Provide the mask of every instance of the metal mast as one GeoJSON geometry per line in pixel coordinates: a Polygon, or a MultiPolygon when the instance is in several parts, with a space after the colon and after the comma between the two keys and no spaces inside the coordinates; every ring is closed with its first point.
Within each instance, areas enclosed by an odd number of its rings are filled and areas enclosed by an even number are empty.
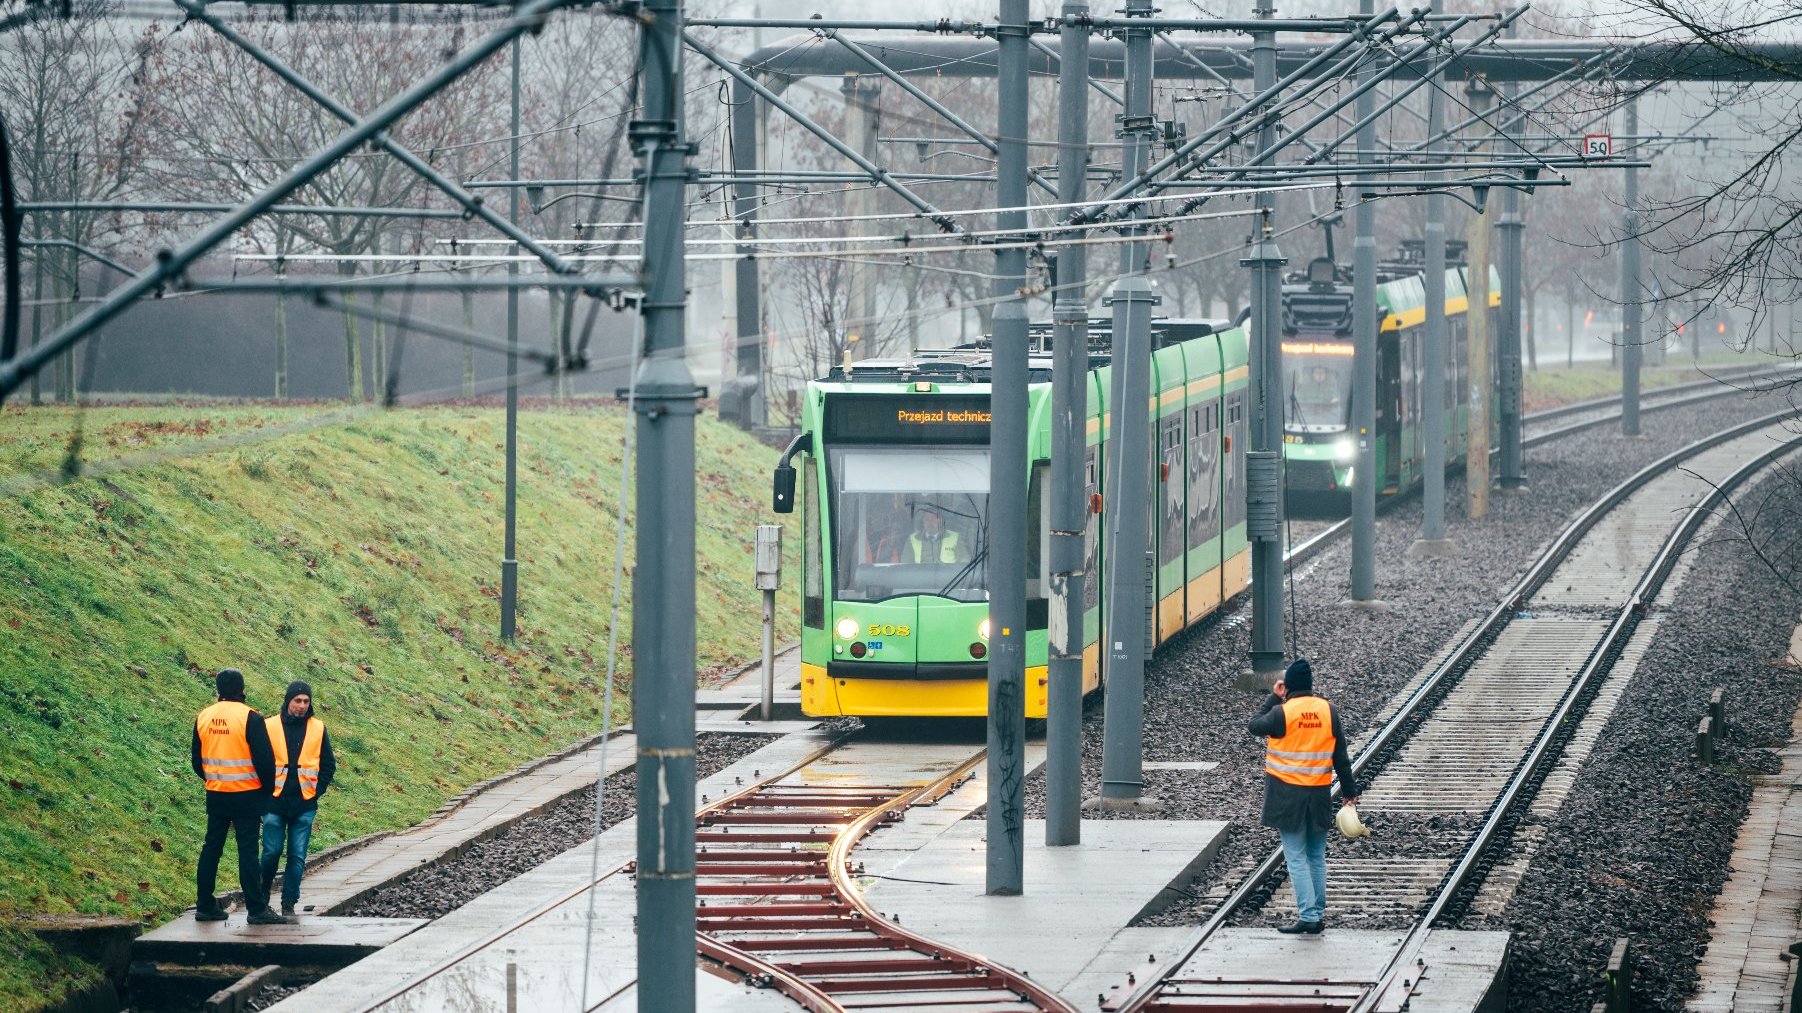
{"type": "Polygon", "coordinates": [[[700,396],[685,361],[684,209],[691,148],[683,137],[682,0],[647,0],[641,32],[642,117],[629,131],[641,161],[644,231],[642,312],[645,348],[635,381],[637,561],[633,571],[634,723],[638,732],[636,901],[639,981],[656,985],[638,989],[638,1008],[645,1013],[691,1013],[695,1004],[695,788],[694,729],[695,422],[700,396]]]}

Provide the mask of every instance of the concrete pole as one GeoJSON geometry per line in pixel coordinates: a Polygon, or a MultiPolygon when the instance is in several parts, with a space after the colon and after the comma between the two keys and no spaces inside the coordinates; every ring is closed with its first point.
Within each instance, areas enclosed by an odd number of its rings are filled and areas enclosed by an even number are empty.
{"type": "MultiPolygon", "coordinates": [[[[1360,604],[1374,600],[1374,524],[1376,492],[1383,483],[1375,451],[1378,390],[1376,383],[1377,338],[1375,205],[1355,185],[1353,293],[1353,329],[1354,359],[1352,405],[1353,435],[1356,441],[1356,460],[1351,492],[1352,537],[1350,599],[1360,604]]],[[[1372,164],[1376,140],[1374,125],[1375,94],[1372,88],[1357,97],[1354,111],[1359,123],[1357,161],[1361,166],[1372,164]]],[[[1357,73],[1360,87],[1375,76],[1375,64],[1366,62],[1357,73]]],[[[1374,14],[1374,0],[1361,0],[1360,13],[1367,16],[1374,14]]]]}
{"type": "MultiPolygon", "coordinates": [[[[1496,404],[1500,425],[1500,487],[1507,491],[1524,486],[1521,407],[1522,387],[1522,288],[1524,220],[1521,191],[1511,188],[1500,190],[1501,214],[1497,226],[1500,241],[1502,294],[1497,349],[1499,356],[1499,387],[1496,404]]],[[[1506,82],[1502,87],[1511,112],[1508,123],[1511,132],[1518,133],[1523,119],[1514,102],[1519,90],[1518,82],[1506,82]]]]}
{"type": "MultiPolygon", "coordinates": [[[[1106,559],[1104,751],[1101,792],[1103,805],[1130,806],[1142,803],[1143,684],[1148,622],[1147,522],[1152,447],[1148,410],[1150,395],[1150,316],[1155,297],[1144,273],[1144,243],[1130,241],[1120,246],[1119,279],[1112,289],[1113,339],[1110,436],[1106,464],[1108,486],[1104,498],[1109,537],[1106,559]]],[[[1151,119],[1153,29],[1127,29],[1123,178],[1136,178],[1148,165],[1151,119]]],[[[1151,18],[1152,0],[1127,0],[1126,17],[1151,18]]],[[[1121,232],[1128,236],[1142,236],[1144,230],[1126,221],[1121,232]]]]}
{"type": "MultiPolygon", "coordinates": [[[[1028,322],[1025,298],[1019,294],[1026,282],[1027,261],[1024,249],[1006,249],[996,253],[995,309],[992,354],[990,513],[988,527],[991,632],[988,668],[986,894],[1019,895],[1023,889],[1025,742],[1025,598],[1028,375],[1028,322]]],[[[1022,234],[1027,230],[1029,0],[1000,0],[997,23],[998,77],[996,220],[998,228],[1022,234]]]]}
{"type": "Polygon", "coordinates": [[[734,260],[737,340],[735,369],[737,378],[755,381],[742,403],[740,425],[749,428],[767,424],[764,402],[763,337],[761,323],[761,260],[751,256],[750,242],[756,238],[757,187],[749,179],[751,171],[761,167],[761,101],[746,83],[732,82],[731,137],[732,168],[739,182],[733,183],[735,234],[744,243],[735,251],[740,255],[734,260]]]}
{"type": "MultiPolygon", "coordinates": [[[[1489,376],[1491,344],[1488,309],[1490,258],[1490,216],[1478,213],[1469,219],[1467,234],[1467,310],[1469,413],[1466,461],[1468,517],[1476,520],[1486,516],[1489,501],[1492,387],[1489,376]]],[[[1474,128],[1485,136],[1492,130],[1485,115],[1492,105],[1493,92],[1483,77],[1473,77],[1466,89],[1471,109],[1478,118],[1474,128]]],[[[1487,143],[1479,143],[1478,150],[1486,149],[1487,143]]]]}
{"type": "MultiPolygon", "coordinates": [[[[1086,247],[1074,244],[1059,252],[1054,311],[1051,494],[1050,596],[1048,618],[1048,685],[1046,836],[1047,846],[1079,845],[1082,779],[1081,732],[1087,508],[1085,487],[1087,360],[1086,247]]],[[[1064,0],[1060,33],[1058,201],[1067,205],[1085,198],[1088,142],[1087,74],[1089,33],[1081,23],[1090,14],[1087,0],[1064,0]]]]}
{"type": "MultiPolygon", "coordinates": [[[[507,372],[505,436],[504,543],[502,574],[500,636],[504,643],[515,639],[515,618],[517,591],[516,525],[516,497],[519,305],[518,288],[514,286],[507,291],[507,372]]],[[[517,37],[511,42],[510,179],[520,179],[521,89],[521,41],[517,37]]],[[[509,187],[510,211],[508,220],[516,225],[520,216],[520,187],[509,187]]],[[[519,271],[518,261],[509,261],[509,277],[516,279],[519,271]]],[[[516,244],[511,252],[518,253],[516,244]]]]}
{"type": "MultiPolygon", "coordinates": [[[[1640,221],[1638,214],[1638,169],[1630,167],[1625,170],[1621,272],[1622,344],[1620,357],[1622,372],[1622,435],[1640,436],[1639,409],[1640,367],[1642,354],[1640,298],[1642,289],[1640,275],[1641,245],[1639,237],[1640,221]]],[[[1625,134],[1636,137],[1638,130],[1637,99],[1627,100],[1625,134]]],[[[1775,345],[1775,323],[1773,319],[1773,349],[1775,345]]]]}
{"type": "MultiPolygon", "coordinates": [[[[1251,445],[1246,464],[1248,533],[1252,555],[1253,613],[1251,637],[1251,678],[1248,688],[1267,689],[1284,664],[1282,597],[1283,563],[1283,507],[1281,357],[1281,270],[1287,263],[1276,243],[1272,223],[1274,195],[1261,191],[1254,199],[1260,214],[1247,256],[1240,262],[1251,269],[1250,381],[1253,387],[1251,445]]],[[[1255,92],[1261,94],[1276,84],[1275,32],[1254,32],[1252,54],[1255,92]]],[[[1275,117],[1260,123],[1257,149],[1268,150],[1278,140],[1275,117]]],[[[1274,19],[1275,8],[1256,6],[1265,0],[1254,0],[1254,15],[1262,19],[1274,19]]]]}
{"type": "Polygon", "coordinates": [[[638,733],[636,897],[638,980],[656,985],[637,990],[641,1013],[692,1013],[695,1007],[695,592],[695,423],[700,396],[685,360],[684,217],[690,145],[685,142],[682,121],[682,0],[648,0],[640,37],[643,107],[632,134],[644,184],[644,289],[641,306],[645,347],[636,380],[636,565],[633,572],[634,724],[638,733]]]}
{"type": "MultiPolygon", "coordinates": [[[[877,140],[880,129],[880,82],[853,75],[845,78],[841,87],[845,105],[846,140],[863,156],[874,161],[878,159],[877,140]]],[[[848,332],[864,339],[858,352],[873,354],[873,331],[876,314],[876,268],[856,258],[846,267],[848,296],[846,310],[848,332]]],[[[871,224],[860,220],[874,210],[874,194],[867,182],[847,184],[843,204],[850,236],[866,235],[871,224]]]]}
{"type": "MultiPolygon", "coordinates": [[[[1420,537],[1410,551],[1415,554],[1446,555],[1456,552],[1455,544],[1446,539],[1445,508],[1446,432],[1445,398],[1447,367],[1448,333],[1444,316],[1446,260],[1445,197],[1436,193],[1426,197],[1426,220],[1424,230],[1424,278],[1426,306],[1421,392],[1423,439],[1423,519],[1420,537]]],[[[1439,72],[1429,92],[1427,137],[1437,137],[1443,128],[1444,108],[1441,95],[1444,74],[1439,72]]],[[[1443,0],[1432,0],[1432,13],[1439,13],[1443,0]]]]}

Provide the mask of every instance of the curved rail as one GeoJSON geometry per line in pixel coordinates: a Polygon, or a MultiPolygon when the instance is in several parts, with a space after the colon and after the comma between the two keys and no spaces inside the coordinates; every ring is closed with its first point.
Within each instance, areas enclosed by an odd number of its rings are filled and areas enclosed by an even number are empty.
{"type": "Polygon", "coordinates": [[[880,1005],[884,1010],[973,1005],[983,1009],[1075,1013],[1074,1007],[1026,976],[998,966],[979,955],[943,945],[886,919],[863,898],[849,854],[861,839],[881,825],[899,819],[907,807],[942,796],[967,777],[986,754],[980,752],[933,783],[904,788],[883,789],[860,786],[784,790],[768,786],[742,794],[735,804],[710,815],[721,830],[709,838],[720,850],[703,850],[698,857],[698,886],[710,900],[701,913],[700,951],[707,957],[746,973],[751,983],[775,988],[814,1013],[841,1013],[849,1006],[880,1005]],[[777,831],[757,836],[754,850],[737,846],[750,835],[729,833],[734,814],[754,824],[807,827],[807,834],[777,831]],[[827,835],[812,820],[843,819],[843,827],[827,835]],[[827,852],[807,850],[829,837],[827,852]]]}
{"type": "MultiPolygon", "coordinates": [[[[1510,622],[1522,603],[1548,580],[1556,566],[1567,558],[1581,539],[1610,511],[1635,492],[1690,457],[1788,418],[1790,412],[1779,412],[1715,433],[1658,459],[1617,486],[1569,524],[1487,616],[1417,687],[1353,760],[1354,771],[1361,776],[1399,745],[1404,735],[1510,622]]],[[[1609,665],[1625,639],[1618,632],[1637,620],[1676,560],[1678,550],[1700,522],[1699,516],[1729,490],[1777,456],[1802,443],[1802,436],[1795,436],[1755,459],[1702,499],[1691,511],[1650,568],[1557,709],[1545,723],[1533,749],[1524,758],[1472,845],[1486,849],[1522,793],[1518,788],[1538,772],[1575,705],[1604,661],[1609,665]]],[[[1137,1013],[1154,1005],[1161,983],[1173,976],[1249,899],[1261,892],[1283,861],[1280,847],[1269,854],[1229,895],[1202,926],[1154,974],[1146,976],[1124,999],[1107,1007],[1125,1013],[1137,1013]]],[[[1383,981],[1391,983],[1417,952],[1430,924],[1468,883],[1481,852],[1472,850],[1456,864],[1429,913],[1386,966],[1383,981]]],[[[1384,988],[1375,988],[1366,997],[1379,996],[1384,988]]]]}

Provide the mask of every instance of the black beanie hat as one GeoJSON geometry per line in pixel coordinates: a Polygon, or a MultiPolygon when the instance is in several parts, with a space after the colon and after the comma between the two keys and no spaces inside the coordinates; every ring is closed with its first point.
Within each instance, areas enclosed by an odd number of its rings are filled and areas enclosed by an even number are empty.
{"type": "Polygon", "coordinates": [[[1298,658],[1287,667],[1284,674],[1285,689],[1290,692],[1308,692],[1312,690],[1312,670],[1310,662],[1304,658],[1298,658]]]}
{"type": "MultiPolygon", "coordinates": [[[[282,708],[285,714],[289,704],[296,696],[304,694],[311,698],[313,694],[311,687],[306,681],[296,680],[288,684],[284,697],[282,708]]],[[[313,717],[313,709],[310,703],[306,717],[313,717]]]]}
{"type": "Polygon", "coordinates": [[[244,678],[241,672],[234,668],[226,668],[218,672],[215,679],[217,695],[222,700],[242,700],[244,695],[244,678]]]}

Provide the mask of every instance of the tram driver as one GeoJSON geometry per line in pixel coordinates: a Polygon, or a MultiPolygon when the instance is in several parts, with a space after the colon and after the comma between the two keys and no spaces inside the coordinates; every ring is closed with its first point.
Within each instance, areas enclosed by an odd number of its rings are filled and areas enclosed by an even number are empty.
{"type": "Polygon", "coordinates": [[[928,508],[920,511],[916,518],[916,529],[908,540],[907,561],[915,562],[957,563],[967,561],[967,550],[961,545],[958,532],[947,529],[944,517],[938,510],[928,508]]]}

